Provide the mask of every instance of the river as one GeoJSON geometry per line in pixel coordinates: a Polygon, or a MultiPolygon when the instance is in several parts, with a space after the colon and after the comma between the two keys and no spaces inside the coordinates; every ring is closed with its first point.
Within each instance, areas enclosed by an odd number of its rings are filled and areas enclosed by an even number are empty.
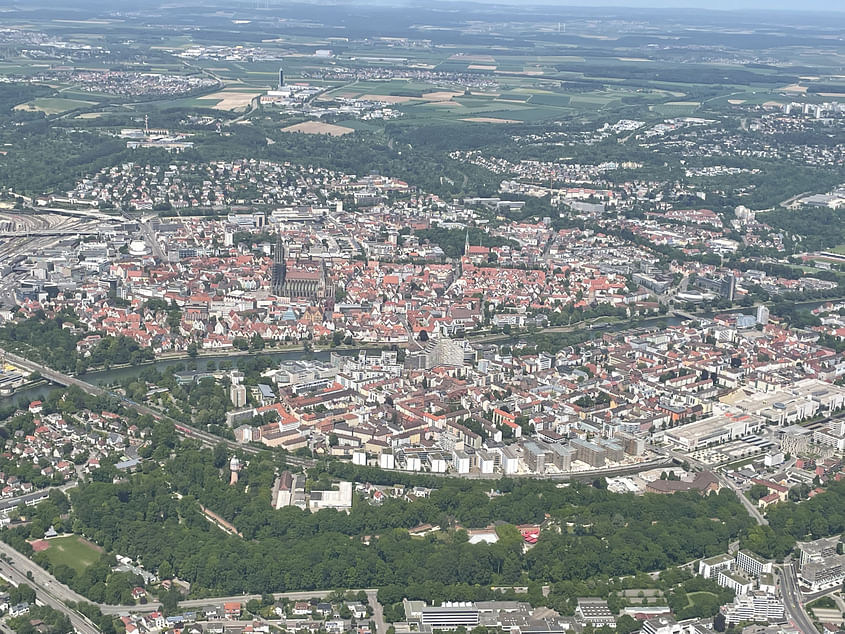
{"type": "MultiPolygon", "coordinates": [[[[222,362],[228,362],[234,369],[238,363],[255,356],[268,357],[277,361],[290,360],[298,360],[306,358],[306,353],[301,350],[289,350],[279,352],[269,351],[254,355],[228,355],[200,356],[195,359],[165,359],[136,366],[125,366],[108,370],[93,371],[78,377],[95,385],[105,385],[122,381],[127,378],[134,378],[147,368],[153,367],[160,371],[170,367],[196,369],[202,372],[210,368],[217,369],[222,362]]],[[[54,384],[47,383],[15,392],[12,396],[1,399],[12,399],[16,402],[27,404],[35,400],[44,400],[54,389],[64,389],[54,384]]],[[[307,355],[308,359],[328,361],[332,351],[316,351],[307,355]]],[[[338,353],[348,355],[358,354],[356,349],[339,349],[338,353]]]]}
{"type": "MultiPolygon", "coordinates": [[[[138,366],[129,366],[106,370],[93,371],[81,377],[94,384],[103,385],[139,375],[144,369],[152,366],[160,370],[170,367],[186,367],[203,371],[211,367],[216,368],[223,362],[228,362],[233,367],[237,367],[239,360],[246,359],[254,355],[223,355],[201,356],[194,359],[165,359],[138,366]]],[[[628,321],[612,322],[605,328],[590,330],[593,340],[605,333],[627,330],[641,330],[653,328],[665,323],[668,326],[677,326],[685,320],[675,316],[658,316],[644,319],[634,324],[628,321]]],[[[58,386],[50,384],[43,384],[38,386],[21,390],[8,397],[0,397],[0,402],[10,399],[26,404],[34,400],[42,400],[58,386]]],[[[279,361],[303,359],[305,353],[301,350],[289,350],[278,352],[268,351],[259,354],[279,361]]],[[[812,310],[830,301],[834,302],[843,300],[816,300],[805,302],[796,302],[796,306],[803,310],[812,310]]],[[[755,314],[756,307],[730,309],[702,314],[702,318],[712,317],[715,313],[736,313],[755,314]]],[[[500,345],[512,345],[518,341],[525,339],[525,335],[517,335],[495,342],[500,345]]],[[[308,358],[326,361],[330,358],[330,351],[311,352],[308,358]]],[[[358,354],[358,349],[341,349],[336,352],[347,355],[358,354]]]]}
{"type": "MultiPolygon", "coordinates": [[[[288,350],[279,352],[269,351],[254,355],[228,355],[200,356],[195,359],[165,359],[137,366],[127,366],[105,370],[93,371],[78,377],[96,385],[104,385],[120,382],[127,378],[134,378],[147,368],[153,367],[161,371],[169,367],[197,369],[202,372],[210,368],[217,369],[223,361],[235,368],[240,361],[256,356],[268,357],[277,361],[290,360],[299,360],[305,358],[306,353],[301,350],[288,350]]],[[[665,323],[669,326],[676,326],[683,322],[682,318],[671,316],[661,316],[644,319],[634,324],[628,321],[612,322],[605,328],[590,330],[591,339],[600,338],[604,333],[626,330],[637,330],[653,328],[665,323]]],[[[44,400],[54,389],[60,389],[56,385],[48,383],[18,391],[11,396],[0,400],[13,399],[15,403],[27,405],[34,400],[44,400]]],[[[310,352],[307,358],[317,360],[328,361],[332,352],[328,350],[310,352]]],[[[498,345],[507,344],[512,345],[526,336],[515,335],[505,340],[497,341],[498,345]]],[[[337,349],[338,353],[346,355],[357,355],[358,349],[337,349]]]]}

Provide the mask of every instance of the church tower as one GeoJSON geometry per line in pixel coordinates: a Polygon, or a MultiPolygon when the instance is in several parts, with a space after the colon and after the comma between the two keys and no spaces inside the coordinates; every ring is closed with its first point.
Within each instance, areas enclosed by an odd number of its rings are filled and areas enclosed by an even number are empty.
{"type": "Polygon", "coordinates": [[[284,247],[280,235],[278,235],[274,251],[274,259],[272,273],[272,283],[273,291],[278,294],[282,291],[285,285],[287,273],[286,268],[286,263],[284,247]]]}

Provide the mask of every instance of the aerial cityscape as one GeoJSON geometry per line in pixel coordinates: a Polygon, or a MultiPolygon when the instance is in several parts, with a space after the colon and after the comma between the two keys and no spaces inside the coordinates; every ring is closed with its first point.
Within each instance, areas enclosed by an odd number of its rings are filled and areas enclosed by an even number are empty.
{"type": "Polygon", "coordinates": [[[34,1],[0,6],[0,632],[35,634],[843,634],[845,625],[845,7],[823,3],[613,3],[282,0],[34,1]]]}

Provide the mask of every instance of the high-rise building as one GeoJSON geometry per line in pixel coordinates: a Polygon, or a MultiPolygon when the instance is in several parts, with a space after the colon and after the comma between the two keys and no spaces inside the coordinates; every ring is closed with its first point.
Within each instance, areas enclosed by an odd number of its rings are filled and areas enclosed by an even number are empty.
{"type": "Polygon", "coordinates": [[[736,278],[733,274],[729,274],[722,280],[722,287],[720,291],[720,294],[727,299],[732,302],[735,298],[736,288],[736,278]]]}
{"type": "Polygon", "coordinates": [[[246,385],[234,384],[230,386],[230,399],[236,409],[242,408],[246,405],[247,399],[246,385]]]}
{"type": "Polygon", "coordinates": [[[281,67],[279,70],[278,85],[279,89],[283,88],[285,84],[284,77],[284,71],[281,67]]]}
{"type": "Polygon", "coordinates": [[[741,550],[737,553],[736,560],[737,566],[750,575],[757,577],[763,574],[770,574],[772,571],[773,564],[765,559],[748,550],[741,550]]]}

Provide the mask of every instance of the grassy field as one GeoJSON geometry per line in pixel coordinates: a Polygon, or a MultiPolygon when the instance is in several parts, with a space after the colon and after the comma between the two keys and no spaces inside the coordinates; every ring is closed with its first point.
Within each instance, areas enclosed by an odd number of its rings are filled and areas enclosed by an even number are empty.
{"type": "Polygon", "coordinates": [[[666,103],[651,105],[651,110],[660,114],[670,116],[692,115],[700,106],[700,102],[666,102],[666,103]]]}
{"type": "Polygon", "coordinates": [[[688,600],[688,607],[693,606],[696,602],[696,598],[700,599],[706,596],[717,598],[717,596],[713,593],[705,591],[698,592],[692,592],[687,594],[688,600]]]}
{"type": "Polygon", "coordinates": [[[94,102],[54,97],[46,97],[42,98],[38,98],[24,104],[21,104],[15,107],[16,110],[33,111],[39,111],[49,115],[58,114],[86,106],[94,105],[94,102]]]}
{"type": "Polygon", "coordinates": [[[63,564],[68,566],[80,573],[84,572],[86,568],[96,562],[102,550],[81,536],[72,535],[64,537],[60,537],[49,540],[49,548],[44,552],[53,566],[63,564]]]}

